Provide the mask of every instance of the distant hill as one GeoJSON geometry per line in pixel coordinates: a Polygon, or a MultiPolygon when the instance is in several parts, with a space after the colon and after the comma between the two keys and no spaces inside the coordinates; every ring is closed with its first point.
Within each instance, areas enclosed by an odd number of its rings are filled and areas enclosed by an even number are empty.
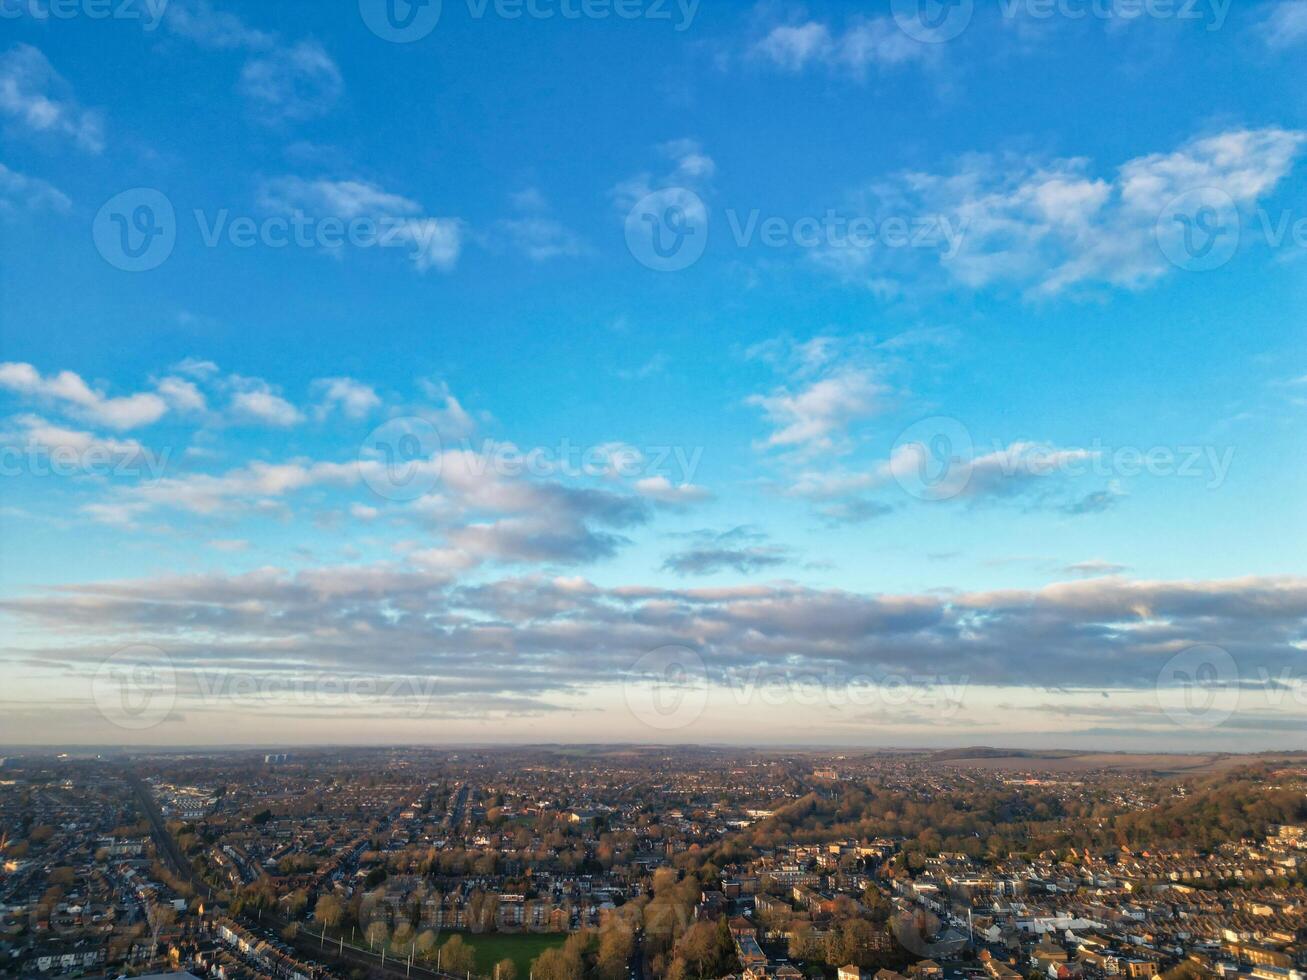
{"type": "Polygon", "coordinates": [[[931,758],[938,761],[977,759],[996,759],[1001,758],[1010,759],[1029,758],[1033,759],[1060,758],[1076,754],[1072,752],[1043,752],[982,746],[973,746],[939,751],[932,754],[931,758]]]}

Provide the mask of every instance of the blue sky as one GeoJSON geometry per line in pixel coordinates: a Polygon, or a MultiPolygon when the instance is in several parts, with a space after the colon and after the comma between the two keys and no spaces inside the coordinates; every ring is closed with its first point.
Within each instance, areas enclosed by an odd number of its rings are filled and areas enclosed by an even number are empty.
{"type": "Polygon", "coordinates": [[[1256,748],[1300,742],[1307,585],[1302,577],[1307,235],[1307,2],[1088,2],[770,4],[444,0],[443,5],[0,0],[0,407],[5,456],[0,599],[10,697],[0,741],[230,741],[248,723],[273,740],[663,739],[914,745],[972,743],[1256,748]],[[147,649],[169,708],[141,725],[102,704],[147,649]],[[330,678],[379,678],[384,689],[340,703],[320,691],[330,678]],[[874,692],[857,711],[827,691],[854,684],[874,692]],[[817,713],[796,691],[819,675],[826,694],[817,713]],[[694,717],[636,707],[668,693],[694,717]],[[234,676],[268,694],[255,705],[230,695],[234,676]],[[761,727],[754,680],[779,689],[761,727]]]}

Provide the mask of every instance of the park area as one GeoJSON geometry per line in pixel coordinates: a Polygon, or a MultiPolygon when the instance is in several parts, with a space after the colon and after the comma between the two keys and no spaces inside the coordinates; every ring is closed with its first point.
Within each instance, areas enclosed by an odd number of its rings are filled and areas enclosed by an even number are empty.
{"type": "Polygon", "coordinates": [[[516,964],[519,978],[529,978],[531,961],[547,949],[561,946],[567,937],[559,934],[503,933],[463,934],[463,938],[475,951],[475,972],[492,978],[495,964],[504,959],[510,959],[516,964]]]}

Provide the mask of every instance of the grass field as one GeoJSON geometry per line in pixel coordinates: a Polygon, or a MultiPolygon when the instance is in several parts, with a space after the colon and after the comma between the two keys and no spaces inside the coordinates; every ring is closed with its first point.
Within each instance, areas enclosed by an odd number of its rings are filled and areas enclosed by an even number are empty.
{"type": "Polygon", "coordinates": [[[475,951],[476,972],[491,977],[495,963],[506,958],[513,960],[517,967],[519,980],[528,980],[531,961],[540,955],[546,949],[562,945],[567,936],[556,934],[490,934],[474,935],[463,933],[462,937],[475,951]]]}

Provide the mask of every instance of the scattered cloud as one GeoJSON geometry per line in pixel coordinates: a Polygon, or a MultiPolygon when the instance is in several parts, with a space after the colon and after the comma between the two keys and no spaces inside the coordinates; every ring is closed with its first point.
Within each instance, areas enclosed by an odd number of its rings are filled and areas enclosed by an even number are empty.
{"type": "Polygon", "coordinates": [[[549,203],[537,188],[528,188],[511,195],[511,201],[517,214],[497,222],[496,231],[513,248],[535,262],[541,262],[560,257],[573,257],[586,254],[591,250],[581,237],[550,214],[549,203]]]}
{"type": "Polygon", "coordinates": [[[671,643],[698,650],[714,677],[759,666],[865,677],[923,670],[974,686],[1045,686],[1061,689],[1155,689],[1167,661],[1193,644],[1210,643],[1225,648],[1248,679],[1301,666],[1300,636],[1307,625],[1307,579],[1289,576],[1174,582],[1103,577],[1026,589],[955,593],[863,594],[780,583],[677,589],[635,586],[604,588],[582,579],[529,576],[465,584],[436,555],[433,564],[323,566],[294,572],[273,567],[236,575],[206,574],[62,585],[0,600],[0,611],[23,625],[43,629],[50,646],[34,655],[57,660],[84,646],[86,662],[97,662],[98,644],[126,637],[165,648],[181,666],[261,662],[371,671],[405,670],[486,682],[494,692],[517,694],[609,683],[645,652],[671,643]]]}
{"type": "Polygon", "coordinates": [[[232,382],[236,388],[231,397],[230,407],[233,415],[239,420],[264,424],[282,428],[296,425],[303,420],[303,414],[294,406],[278,394],[265,382],[260,379],[233,377],[232,382]]]}
{"type": "Polygon", "coordinates": [[[788,549],[780,546],[765,544],[766,536],[752,527],[744,525],[723,532],[701,531],[695,533],[689,546],[666,557],[662,565],[663,570],[682,576],[711,575],[730,570],[745,575],[787,563],[792,557],[788,549]]]}
{"type": "Polygon", "coordinates": [[[225,553],[241,553],[247,551],[250,546],[250,541],[243,539],[213,539],[208,542],[208,546],[214,550],[225,553]]]}
{"type": "Polygon", "coordinates": [[[923,275],[922,262],[936,262],[949,279],[967,288],[1014,287],[1031,299],[1104,286],[1135,290],[1145,288],[1175,269],[1158,244],[1157,229],[1167,207],[1187,192],[1209,189],[1225,193],[1241,210],[1253,207],[1289,173],[1307,134],[1278,128],[1232,130],[1195,139],[1170,152],[1149,154],[1128,160],[1109,175],[1096,174],[1091,161],[1081,158],[1047,160],[1031,156],[966,155],[952,173],[908,172],[874,184],[856,198],[853,210],[875,222],[896,216],[948,224],[957,234],[958,248],[944,254],[928,249],[866,249],[848,243],[814,252],[820,264],[854,282],[923,275]]]}
{"type": "Polygon", "coordinates": [[[19,210],[31,211],[48,210],[66,214],[71,208],[72,202],[68,196],[46,181],[19,173],[0,163],[0,215],[19,210]]]}
{"type": "Polygon", "coordinates": [[[827,524],[832,526],[861,524],[891,514],[895,510],[892,506],[876,501],[858,498],[831,502],[816,507],[816,512],[827,524]]]}
{"type": "Polygon", "coordinates": [[[1280,52],[1307,42],[1307,4],[1301,0],[1278,0],[1268,5],[1269,12],[1257,27],[1258,31],[1267,47],[1273,51],[1280,52]]]}
{"type": "Polygon", "coordinates": [[[18,428],[4,433],[4,441],[9,444],[50,453],[64,453],[84,461],[94,458],[110,461],[128,461],[142,458],[144,451],[142,445],[134,439],[104,438],[90,432],[68,428],[34,415],[20,415],[10,421],[18,428]]]}
{"type": "Polygon", "coordinates": [[[183,378],[168,376],[158,382],[157,390],[173,410],[184,412],[204,412],[207,407],[206,398],[196,384],[183,378]]]}
{"type": "Polygon", "coordinates": [[[118,397],[109,397],[91,387],[78,374],[66,370],[50,376],[43,376],[30,364],[19,362],[0,363],[0,388],[57,406],[80,418],[118,430],[134,428],[154,423],[164,415],[168,407],[164,398],[156,393],[144,392],[118,397]]]}
{"type": "Polygon", "coordinates": [[[338,66],[322,46],[314,40],[301,40],[287,47],[277,48],[251,58],[242,68],[237,90],[248,102],[258,118],[269,123],[299,122],[323,116],[333,108],[343,93],[344,83],[338,66]]]}
{"type": "Polygon", "coordinates": [[[337,409],[348,418],[356,420],[365,418],[382,405],[380,397],[371,386],[347,377],[317,379],[312,385],[319,399],[315,412],[319,418],[325,418],[337,409]]]}
{"type": "Polygon", "coordinates": [[[821,336],[799,343],[781,337],[750,348],[745,357],[763,360],[788,377],[785,383],[764,394],[751,395],[745,402],[760,409],[774,429],[761,444],[764,448],[791,450],[803,455],[842,453],[852,448],[848,430],[853,424],[877,413],[890,389],[878,380],[878,371],[860,340],[821,336]]]}
{"type": "Polygon", "coordinates": [[[1064,573],[1089,577],[1118,575],[1130,570],[1130,566],[1115,563],[1099,559],[1091,559],[1084,561],[1078,562],[1067,565],[1063,568],[1064,573]]]}
{"type": "MultiPolygon", "coordinates": [[[[335,180],[322,178],[310,179],[290,175],[261,180],[257,193],[258,205],[271,212],[287,216],[302,214],[318,220],[333,219],[346,223],[365,222],[372,226],[380,247],[406,247],[416,268],[423,272],[433,269],[447,271],[453,268],[461,254],[463,238],[463,224],[458,218],[439,218],[426,216],[418,202],[386,190],[371,182],[353,179],[335,180]]],[[[339,255],[345,247],[343,243],[330,249],[339,255]]]]}
{"type": "Polygon", "coordinates": [[[218,10],[207,0],[168,0],[163,23],[173,33],[206,48],[218,50],[246,50],[261,51],[270,49],[275,44],[275,35],[249,27],[237,15],[225,10],[218,10]]]}
{"type": "Polygon", "coordinates": [[[790,73],[798,73],[818,67],[833,76],[861,82],[872,69],[884,71],[913,63],[929,63],[939,56],[938,46],[921,43],[911,38],[888,17],[852,17],[842,31],[828,22],[817,20],[800,20],[763,26],[761,35],[748,48],[750,59],[790,73]]]}
{"type": "Polygon", "coordinates": [[[869,370],[839,369],[828,376],[796,388],[782,386],[765,395],[752,395],[746,403],[761,408],[774,430],[763,443],[768,448],[796,449],[806,453],[828,453],[845,449],[847,429],[854,422],[874,414],[885,389],[875,381],[869,370]]]}
{"type": "Polygon", "coordinates": [[[10,119],[16,127],[27,133],[55,137],[69,142],[86,152],[97,154],[104,149],[104,128],[101,113],[81,107],[72,94],[71,86],[58,73],[40,50],[28,44],[19,43],[0,54],[0,113],[10,119]]]}
{"type": "Polygon", "coordinates": [[[712,495],[706,488],[689,483],[674,484],[667,477],[659,475],[643,478],[636,481],[634,485],[635,490],[641,495],[662,504],[677,506],[701,502],[711,499],[712,495]]]}
{"type": "Polygon", "coordinates": [[[670,163],[671,169],[660,173],[642,172],[618,184],[612,191],[612,197],[623,218],[638,201],[657,190],[674,189],[705,193],[709,187],[716,170],[716,163],[703,149],[698,141],[688,138],[682,138],[662,143],[657,147],[659,154],[670,163]]]}
{"type": "Polygon", "coordinates": [[[1076,516],[1101,513],[1110,509],[1122,501],[1126,495],[1117,485],[1112,485],[1105,489],[1090,492],[1062,506],[1063,511],[1069,515],[1076,516]]]}
{"type": "Polygon", "coordinates": [[[198,379],[205,379],[216,375],[219,369],[217,364],[209,360],[191,357],[187,357],[173,366],[171,370],[198,379]]]}
{"type": "Polygon", "coordinates": [[[422,392],[434,404],[421,406],[419,414],[433,424],[442,439],[460,439],[471,435],[477,428],[477,422],[452,392],[445,381],[434,379],[421,379],[420,384],[422,392]]]}

